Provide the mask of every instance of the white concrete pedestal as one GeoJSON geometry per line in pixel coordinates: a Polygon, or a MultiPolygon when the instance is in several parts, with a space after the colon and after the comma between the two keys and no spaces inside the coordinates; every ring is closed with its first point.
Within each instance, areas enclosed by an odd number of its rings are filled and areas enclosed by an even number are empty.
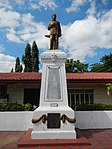
{"type": "Polygon", "coordinates": [[[65,65],[66,57],[65,53],[59,50],[49,50],[41,54],[41,60],[43,64],[42,73],[41,91],[40,96],[40,106],[34,111],[33,120],[33,130],[31,136],[32,139],[74,139],[76,138],[75,125],[74,123],[70,123],[70,122],[66,120],[63,122],[62,118],[63,114],[67,116],[69,118],[74,119],[74,111],[69,107],[68,106],[68,102],[67,89],[66,80],[65,65]],[[51,124],[48,124],[50,122],[49,118],[50,118],[49,114],[54,114],[54,115],[58,114],[59,116],[58,120],[55,116],[52,120],[51,124]],[[59,124],[59,127],[57,127],[57,124],[59,124]],[[52,128],[50,125],[54,126],[52,128]],[[40,117],[40,121],[39,119],[40,117]]]}

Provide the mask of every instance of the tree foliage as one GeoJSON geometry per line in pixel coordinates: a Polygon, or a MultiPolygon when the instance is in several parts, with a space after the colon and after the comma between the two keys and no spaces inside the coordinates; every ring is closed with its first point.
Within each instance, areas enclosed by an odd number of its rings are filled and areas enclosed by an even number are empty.
{"type": "Polygon", "coordinates": [[[103,56],[100,60],[103,64],[104,70],[106,72],[112,72],[112,54],[111,53],[108,55],[103,56]]]}
{"type": "Polygon", "coordinates": [[[22,60],[24,64],[25,68],[24,67],[24,72],[32,72],[32,68],[31,57],[31,48],[29,43],[28,42],[25,48],[25,53],[22,57],[22,60]]]}
{"type": "Polygon", "coordinates": [[[91,67],[91,72],[103,72],[104,70],[104,66],[100,63],[94,63],[96,64],[92,64],[91,67]]]}
{"type": "Polygon", "coordinates": [[[66,64],[66,72],[88,72],[88,64],[84,64],[82,63],[78,60],[74,61],[73,59],[67,59],[66,64]]]}
{"type": "Polygon", "coordinates": [[[39,52],[36,42],[34,41],[32,45],[32,72],[38,72],[39,70],[39,52]]]}
{"type": "Polygon", "coordinates": [[[112,83],[108,83],[107,85],[106,83],[107,91],[107,95],[109,96],[111,92],[112,95],[112,83]]]}
{"type": "Polygon", "coordinates": [[[100,60],[101,63],[96,63],[91,65],[91,71],[94,72],[112,72],[112,54],[111,53],[108,55],[103,56],[100,60]]]}
{"type": "Polygon", "coordinates": [[[13,67],[10,72],[14,72],[13,67]]]}
{"type": "Polygon", "coordinates": [[[73,72],[74,70],[74,63],[73,59],[67,59],[66,64],[66,72],[73,72]]]}
{"type": "Polygon", "coordinates": [[[16,59],[15,70],[15,72],[22,72],[23,67],[22,66],[20,63],[20,60],[18,56],[16,59]]]}
{"type": "Polygon", "coordinates": [[[32,45],[32,50],[30,45],[28,42],[25,48],[25,53],[22,57],[22,60],[24,64],[25,68],[24,67],[24,72],[38,72],[39,70],[39,52],[36,42],[34,41],[32,45]]]}
{"type": "Polygon", "coordinates": [[[74,71],[77,72],[88,72],[88,64],[81,63],[78,59],[77,61],[74,61],[74,71]]]}

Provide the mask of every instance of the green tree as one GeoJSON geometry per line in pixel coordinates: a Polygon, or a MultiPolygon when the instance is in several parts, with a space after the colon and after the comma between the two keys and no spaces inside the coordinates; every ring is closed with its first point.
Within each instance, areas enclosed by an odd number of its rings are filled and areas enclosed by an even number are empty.
{"type": "Polygon", "coordinates": [[[77,61],[74,61],[74,72],[88,72],[88,64],[81,63],[79,60],[75,60],[77,61]]]}
{"type": "Polygon", "coordinates": [[[91,72],[103,72],[104,71],[104,67],[103,64],[99,63],[94,63],[96,64],[92,64],[91,67],[91,72]]]}
{"type": "Polygon", "coordinates": [[[74,63],[73,59],[67,59],[65,67],[66,67],[66,72],[74,72],[74,63]]]}
{"type": "Polygon", "coordinates": [[[14,72],[13,69],[13,67],[10,72],[14,72]]]}
{"type": "Polygon", "coordinates": [[[88,64],[84,64],[82,63],[78,60],[74,61],[73,59],[67,59],[66,64],[66,72],[88,72],[88,64]]]}
{"type": "Polygon", "coordinates": [[[32,72],[32,68],[31,57],[31,48],[29,43],[28,42],[25,48],[25,53],[22,57],[22,60],[24,64],[25,68],[24,67],[24,72],[32,72]]]}
{"type": "Polygon", "coordinates": [[[20,60],[18,56],[16,59],[15,70],[15,72],[22,72],[22,68],[23,70],[21,63],[20,65],[20,60]]]}
{"type": "Polygon", "coordinates": [[[112,72],[112,53],[111,53],[108,55],[103,56],[100,60],[101,63],[96,63],[91,65],[91,71],[94,72],[112,72]]]}
{"type": "Polygon", "coordinates": [[[39,52],[36,42],[34,41],[32,45],[32,72],[38,72],[39,70],[39,52]]]}
{"type": "Polygon", "coordinates": [[[107,89],[107,93],[108,97],[110,95],[112,95],[112,83],[107,83],[109,84],[106,84],[107,89]]]}
{"type": "Polygon", "coordinates": [[[112,53],[111,53],[108,55],[103,56],[100,60],[103,64],[104,70],[106,72],[112,72],[112,53]]]}

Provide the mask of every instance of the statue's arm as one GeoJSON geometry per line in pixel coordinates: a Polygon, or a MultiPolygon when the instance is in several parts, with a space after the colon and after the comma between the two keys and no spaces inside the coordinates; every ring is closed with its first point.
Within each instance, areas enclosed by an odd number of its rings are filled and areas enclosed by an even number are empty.
{"type": "Polygon", "coordinates": [[[49,23],[48,26],[48,30],[52,29],[51,28],[56,26],[55,21],[53,21],[49,23]]]}
{"type": "Polygon", "coordinates": [[[48,30],[52,29],[51,28],[51,23],[49,23],[48,26],[48,30]]]}
{"type": "Polygon", "coordinates": [[[53,26],[54,25],[51,21],[48,25],[48,30],[50,30],[53,26]]]}

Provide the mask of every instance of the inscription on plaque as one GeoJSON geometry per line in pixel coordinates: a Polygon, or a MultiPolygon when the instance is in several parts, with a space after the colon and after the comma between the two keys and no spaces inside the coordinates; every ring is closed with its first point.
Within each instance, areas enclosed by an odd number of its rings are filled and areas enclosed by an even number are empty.
{"type": "Polygon", "coordinates": [[[52,128],[50,129],[56,128],[60,128],[60,113],[48,113],[48,119],[47,124],[47,128],[52,128]]]}
{"type": "Polygon", "coordinates": [[[59,69],[61,68],[48,68],[48,82],[47,95],[47,99],[50,99],[54,101],[54,99],[59,99],[57,100],[61,99],[61,91],[60,82],[59,69]]]}

